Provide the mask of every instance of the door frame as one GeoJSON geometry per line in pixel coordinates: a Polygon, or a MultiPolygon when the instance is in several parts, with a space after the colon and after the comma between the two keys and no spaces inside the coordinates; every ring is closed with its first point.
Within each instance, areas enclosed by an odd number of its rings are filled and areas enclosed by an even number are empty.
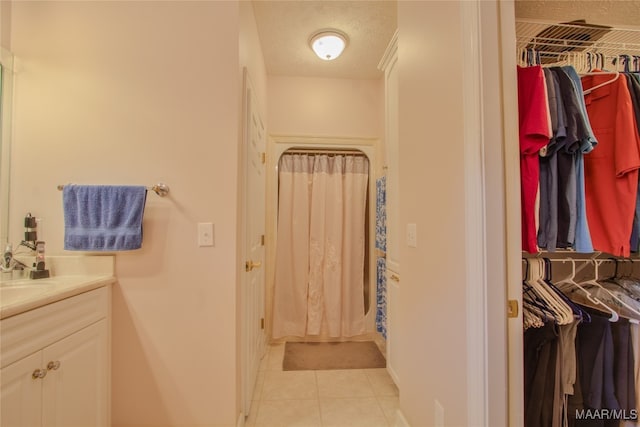
{"type": "Polygon", "coordinates": [[[521,310],[513,317],[507,317],[508,300],[515,300],[521,308],[520,191],[516,71],[515,9],[513,0],[463,2],[461,6],[463,27],[463,56],[468,74],[464,81],[465,89],[465,155],[466,223],[470,235],[465,245],[467,260],[468,378],[467,393],[469,405],[468,414],[470,425],[523,425],[523,406],[522,323],[521,310]]]}
{"type": "Polygon", "coordinates": [[[522,275],[520,169],[519,132],[517,88],[517,72],[515,10],[514,0],[502,0],[497,3],[499,7],[499,26],[502,57],[501,72],[503,115],[505,184],[504,188],[506,205],[506,243],[507,279],[506,300],[515,301],[519,309],[514,317],[507,320],[508,371],[508,425],[524,425],[524,365],[522,305],[522,275]]]}

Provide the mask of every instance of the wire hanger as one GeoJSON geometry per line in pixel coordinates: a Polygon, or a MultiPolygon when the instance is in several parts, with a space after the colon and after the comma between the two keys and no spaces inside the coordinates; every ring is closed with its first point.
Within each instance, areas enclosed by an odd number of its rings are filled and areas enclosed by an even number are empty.
{"type": "Polygon", "coordinates": [[[595,90],[610,84],[614,82],[619,78],[620,74],[618,71],[611,72],[603,71],[592,71],[594,72],[589,72],[583,75],[591,76],[594,75],[614,75],[611,79],[599,84],[595,86],[584,90],[582,94],[586,95],[591,93],[595,90]]]}
{"type": "Polygon", "coordinates": [[[562,262],[570,261],[572,265],[572,275],[556,283],[562,290],[562,285],[567,285],[575,290],[579,289],[582,293],[592,305],[589,306],[598,309],[603,308],[612,315],[611,316],[608,321],[615,322],[619,320],[619,316],[617,312],[594,296],[585,288],[576,282],[575,279],[576,270],[575,265],[575,260],[571,258],[568,258],[562,262]]]}
{"type": "Polygon", "coordinates": [[[552,281],[552,265],[551,260],[547,258],[543,258],[545,266],[545,275],[544,280],[548,287],[557,294],[559,298],[563,300],[571,309],[575,317],[579,320],[584,323],[591,323],[591,317],[588,312],[582,309],[579,305],[575,303],[560,290],[552,281]]]}
{"type": "Polygon", "coordinates": [[[522,282],[523,324],[525,329],[532,327],[538,328],[544,326],[545,322],[551,321],[556,322],[556,315],[546,301],[540,298],[539,296],[532,286],[526,281],[533,274],[530,274],[530,263],[528,259],[524,258],[525,266],[524,277],[522,282]]]}
{"type": "Polygon", "coordinates": [[[640,319],[640,312],[625,302],[608,289],[603,286],[598,281],[598,269],[603,261],[599,261],[595,259],[589,261],[593,262],[594,268],[594,278],[586,281],[582,282],[582,285],[590,285],[594,286],[603,291],[605,296],[613,298],[613,302],[620,305],[628,310],[636,316],[636,318],[628,319],[634,323],[640,323],[638,319],[640,319]]]}
{"type": "Polygon", "coordinates": [[[538,301],[550,310],[556,322],[560,325],[572,323],[575,320],[573,311],[561,297],[547,285],[547,283],[543,280],[545,269],[544,261],[540,258],[536,258],[531,260],[529,267],[529,274],[526,282],[534,291],[538,301]]]}

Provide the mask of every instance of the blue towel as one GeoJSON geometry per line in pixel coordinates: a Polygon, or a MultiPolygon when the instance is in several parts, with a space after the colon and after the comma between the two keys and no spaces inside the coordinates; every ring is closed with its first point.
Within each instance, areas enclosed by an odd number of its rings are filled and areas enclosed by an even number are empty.
{"type": "Polygon", "coordinates": [[[142,186],[109,186],[95,185],[91,186],[71,185],[65,185],[63,191],[63,203],[65,228],[64,249],[69,250],[94,251],[115,251],[139,249],[142,244],[142,222],[146,197],[146,188],[142,186]]]}

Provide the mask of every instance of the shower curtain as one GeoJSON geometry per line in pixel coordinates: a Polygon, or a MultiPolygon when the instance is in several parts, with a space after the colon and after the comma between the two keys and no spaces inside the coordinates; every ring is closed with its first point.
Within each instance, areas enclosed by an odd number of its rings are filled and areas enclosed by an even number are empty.
{"type": "Polygon", "coordinates": [[[327,334],[330,338],[349,337],[364,333],[364,287],[365,223],[368,176],[368,160],[363,156],[284,154],[279,162],[279,193],[275,280],[273,311],[273,338],[327,334]]]}

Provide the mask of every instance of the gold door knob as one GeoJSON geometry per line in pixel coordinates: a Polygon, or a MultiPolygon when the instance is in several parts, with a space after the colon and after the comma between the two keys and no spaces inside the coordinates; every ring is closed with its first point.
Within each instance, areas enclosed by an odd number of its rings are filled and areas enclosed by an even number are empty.
{"type": "Polygon", "coordinates": [[[245,262],[245,269],[247,272],[251,271],[256,268],[260,268],[262,263],[260,261],[256,262],[250,260],[245,262]]]}
{"type": "Polygon", "coordinates": [[[59,369],[60,365],[60,362],[58,361],[50,361],[47,365],[47,369],[50,370],[55,370],[59,369]]]}

